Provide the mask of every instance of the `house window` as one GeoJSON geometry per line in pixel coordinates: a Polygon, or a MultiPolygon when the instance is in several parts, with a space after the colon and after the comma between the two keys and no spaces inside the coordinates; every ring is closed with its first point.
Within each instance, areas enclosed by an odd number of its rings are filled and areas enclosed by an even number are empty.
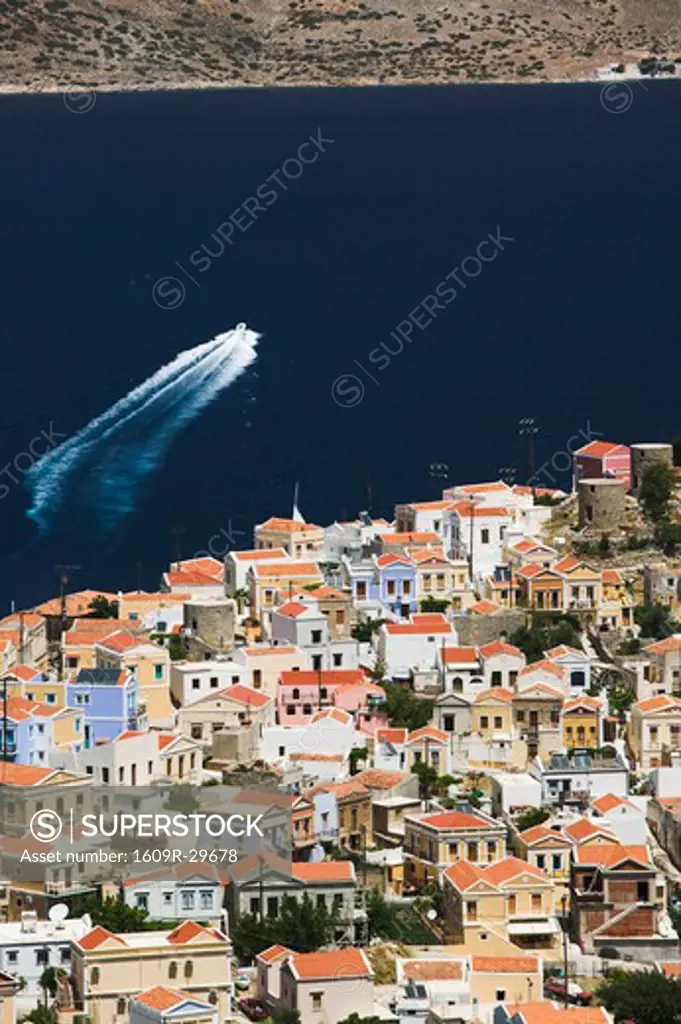
{"type": "Polygon", "coordinates": [[[390,596],[394,596],[396,591],[396,582],[390,579],[387,583],[387,594],[390,596]]]}
{"type": "Polygon", "coordinates": [[[260,911],[260,902],[259,898],[255,897],[251,897],[250,902],[250,914],[254,916],[258,915],[260,911]]]}
{"type": "Polygon", "coordinates": [[[467,921],[477,921],[477,901],[467,901],[466,903],[467,921]]]}
{"type": "Polygon", "coordinates": [[[70,953],[70,947],[62,947],[60,951],[60,957],[62,963],[69,963],[71,958],[70,953]]]}
{"type": "Polygon", "coordinates": [[[193,891],[183,891],[181,894],[181,905],[183,910],[193,910],[195,900],[193,891]]]}
{"type": "Polygon", "coordinates": [[[275,895],[274,897],[267,897],[267,917],[273,919],[278,916],[278,899],[275,895]]]}
{"type": "Polygon", "coordinates": [[[262,682],[262,670],[258,669],[253,671],[253,675],[252,684],[255,689],[261,688],[262,682]]]}
{"type": "Polygon", "coordinates": [[[336,625],[340,626],[345,624],[345,611],[341,609],[336,610],[336,625]]]}
{"type": "Polygon", "coordinates": [[[356,597],[359,599],[366,599],[366,583],[362,581],[358,581],[356,584],[356,597]]]}
{"type": "Polygon", "coordinates": [[[191,978],[193,975],[193,961],[189,960],[185,962],[184,969],[184,974],[185,978],[191,978]]]}
{"type": "Polygon", "coordinates": [[[647,903],[649,899],[649,887],[648,882],[645,881],[637,883],[637,898],[638,902],[642,902],[647,903]]]}
{"type": "Polygon", "coordinates": [[[497,729],[502,729],[503,725],[503,721],[502,716],[495,716],[494,719],[494,728],[497,729]]]}
{"type": "Polygon", "coordinates": [[[154,681],[162,681],[164,677],[164,665],[161,663],[155,663],[154,666],[154,681]]]}
{"type": "Polygon", "coordinates": [[[487,545],[485,544],[489,544],[490,536],[489,529],[485,528],[481,530],[481,543],[487,545]]]}
{"type": "Polygon", "coordinates": [[[300,691],[298,688],[294,688],[292,692],[292,698],[294,701],[300,699],[300,691]]]}
{"type": "Polygon", "coordinates": [[[496,997],[495,995],[496,1001],[504,1003],[506,1000],[506,990],[502,989],[498,989],[500,990],[496,990],[496,997]]]}
{"type": "Polygon", "coordinates": [[[552,854],[552,865],[554,871],[560,871],[562,868],[562,854],[552,854]]]}
{"type": "Polygon", "coordinates": [[[542,908],[542,899],[541,894],[532,893],[531,896],[531,906],[532,912],[541,912],[542,908]]]}
{"type": "Polygon", "coordinates": [[[333,653],[333,667],[342,667],[342,654],[338,653],[333,653]]]}
{"type": "Polygon", "coordinates": [[[171,980],[177,978],[178,971],[178,967],[177,962],[173,961],[169,964],[169,969],[168,973],[171,980]]]}
{"type": "Polygon", "coordinates": [[[320,644],[322,641],[322,630],[311,630],[311,640],[312,644],[320,644]]]}
{"type": "Polygon", "coordinates": [[[172,891],[163,892],[163,901],[165,906],[172,905],[173,895],[172,891]]]}
{"type": "Polygon", "coordinates": [[[483,729],[487,729],[489,726],[489,720],[488,716],[484,715],[480,717],[480,728],[483,729]]]}
{"type": "Polygon", "coordinates": [[[286,711],[287,715],[292,716],[290,715],[295,715],[296,711],[296,707],[292,704],[288,704],[286,708],[286,711]]]}
{"type": "Polygon", "coordinates": [[[37,966],[49,964],[49,949],[45,948],[40,948],[36,950],[36,962],[37,966]]]}
{"type": "Polygon", "coordinates": [[[199,690],[200,688],[200,678],[193,678],[191,681],[193,691],[194,690],[199,690]]]}
{"type": "Polygon", "coordinates": [[[126,1014],[126,1002],[125,998],[118,998],[116,1005],[116,1012],[118,1016],[122,1016],[126,1014]]]}
{"type": "Polygon", "coordinates": [[[523,710],[518,710],[516,714],[516,718],[518,722],[524,722],[525,718],[525,711],[523,710]]]}
{"type": "Polygon", "coordinates": [[[137,893],[136,896],[136,907],[141,910],[148,911],[149,907],[149,899],[147,893],[137,893]]]}
{"type": "Polygon", "coordinates": [[[99,984],[100,978],[100,971],[99,967],[93,967],[91,973],[90,981],[93,986],[99,984]]]}
{"type": "Polygon", "coordinates": [[[409,596],[411,593],[411,581],[405,579],[402,584],[402,590],[403,596],[409,596]]]}
{"type": "Polygon", "coordinates": [[[444,731],[449,732],[455,732],[455,715],[451,714],[446,714],[448,715],[444,715],[443,723],[444,727],[444,731]]]}
{"type": "Polygon", "coordinates": [[[468,860],[473,862],[477,861],[478,857],[478,842],[469,842],[467,845],[467,854],[468,860]]]}
{"type": "Polygon", "coordinates": [[[202,740],[203,730],[202,725],[198,724],[193,724],[190,731],[192,739],[202,740]]]}
{"type": "Polygon", "coordinates": [[[516,895],[509,895],[508,900],[508,915],[516,915],[516,895]]]}
{"type": "Polygon", "coordinates": [[[541,854],[536,856],[536,865],[539,869],[544,870],[545,866],[545,855],[541,854]]]}
{"type": "Polygon", "coordinates": [[[493,671],[491,677],[491,683],[492,687],[502,687],[502,671],[493,671]]]}
{"type": "Polygon", "coordinates": [[[46,702],[50,704],[52,704],[56,702],[56,695],[53,693],[50,693],[46,694],[46,702]]]}
{"type": "Polygon", "coordinates": [[[16,964],[18,961],[18,951],[14,950],[7,951],[7,960],[8,964],[16,964]]]}
{"type": "Polygon", "coordinates": [[[210,677],[210,687],[216,689],[214,688],[218,688],[219,682],[219,681],[218,677],[210,677]]]}
{"type": "Polygon", "coordinates": [[[314,1010],[322,1010],[322,1004],[323,992],[311,992],[312,1008],[314,1010]]]}
{"type": "Polygon", "coordinates": [[[303,704],[303,714],[306,715],[311,715],[312,713],[312,706],[313,705],[305,703],[307,704],[303,704]]]}

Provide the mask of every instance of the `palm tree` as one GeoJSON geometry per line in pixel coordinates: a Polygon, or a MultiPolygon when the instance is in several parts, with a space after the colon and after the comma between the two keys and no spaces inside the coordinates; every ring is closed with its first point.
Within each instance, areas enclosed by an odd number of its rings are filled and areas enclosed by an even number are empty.
{"type": "Polygon", "coordinates": [[[234,591],[233,597],[237,604],[237,608],[239,616],[243,613],[244,605],[248,600],[250,595],[248,589],[244,588],[239,588],[234,591]]]}

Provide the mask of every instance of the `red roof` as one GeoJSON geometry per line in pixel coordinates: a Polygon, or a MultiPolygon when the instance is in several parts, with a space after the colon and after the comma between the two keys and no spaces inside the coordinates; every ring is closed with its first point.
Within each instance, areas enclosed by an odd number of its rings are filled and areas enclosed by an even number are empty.
{"type": "Polygon", "coordinates": [[[94,950],[104,943],[112,940],[122,946],[127,946],[126,942],[119,936],[98,925],[78,940],[78,945],[85,950],[94,950]]]}
{"type": "Polygon", "coordinates": [[[575,451],[574,455],[581,455],[596,458],[604,458],[616,454],[620,455],[629,454],[629,448],[621,444],[611,442],[596,440],[575,451]]]}
{"type": "Polygon", "coordinates": [[[480,648],[481,654],[486,658],[492,657],[505,654],[519,657],[523,657],[523,653],[515,646],[499,641],[494,641],[480,648]]]}
{"type": "Polygon", "coordinates": [[[448,811],[441,813],[435,814],[419,819],[420,823],[440,830],[463,829],[471,829],[488,828],[492,827],[489,822],[482,818],[475,815],[459,811],[448,811]]]}
{"type": "Polygon", "coordinates": [[[220,694],[224,697],[252,707],[261,707],[270,702],[272,698],[262,692],[242,684],[235,684],[221,691],[220,694]]]}
{"type": "Polygon", "coordinates": [[[347,948],[322,952],[304,953],[293,954],[288,961],[292,971],[297,978],[304,980],[322,980],[331,979],[335,981],[345,978],[372,978],[372,970],[362,950],[352,947],[347,948]]]}
{"type": "Polygon", "coordinates": [[[442,656],[445,664],[477,664],[478,658],[478,649],[475,647],[445,647],[442,650],[442,656]]]}
{"type": "Polygon", "coordinates": [[[280,682],[282,686],[296,686],[300,687],[311,686],[346,685],[356,685],[366,682],[366,677],[361,669],[329,669],[318,671],[307,670],[295,671],[281,671],[280,682]]]}

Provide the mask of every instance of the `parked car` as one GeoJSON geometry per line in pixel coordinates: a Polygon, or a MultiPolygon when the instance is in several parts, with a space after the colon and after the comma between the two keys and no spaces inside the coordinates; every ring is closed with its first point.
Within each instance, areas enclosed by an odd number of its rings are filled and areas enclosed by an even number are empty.
{"type": "Polygon", "coordinates": [[[252,1021],[262,1021],[269,1017],[269,1013],[263,1003],[253,998],[244,997],[239,1002],[239,1006],[243,1013],[252,1021]]]}
{"type": "MultiPolygon", "coordinates": [[[[574,982],[568,981],[567,990],[567,999],[570,1003],[581,1006],[589,1006],[593,1001],[593,994],[584,991],[574,982]]],[[[550,978],[545,981],[544,990],[545,996],[557,1000],[561,1000],[565,999],[565,984],[564,980],[557,978],[550,978]]]]}

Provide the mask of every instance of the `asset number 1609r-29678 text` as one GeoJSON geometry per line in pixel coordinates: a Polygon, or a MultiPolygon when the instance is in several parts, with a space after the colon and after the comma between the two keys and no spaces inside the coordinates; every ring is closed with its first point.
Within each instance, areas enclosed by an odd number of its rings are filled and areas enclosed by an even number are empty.
{"type": "Polygon", "coordinates": [[[221,863],[226,861],[233,863],[238,860],[238,851],[234,849],[192,849],[185,855],[179,850],[171,850],[167,849],[161,850],[155,850],[133,851],[133,861],[139,863],[177,863],[185,861],[192,862],[198,862],[221,863]]]}

